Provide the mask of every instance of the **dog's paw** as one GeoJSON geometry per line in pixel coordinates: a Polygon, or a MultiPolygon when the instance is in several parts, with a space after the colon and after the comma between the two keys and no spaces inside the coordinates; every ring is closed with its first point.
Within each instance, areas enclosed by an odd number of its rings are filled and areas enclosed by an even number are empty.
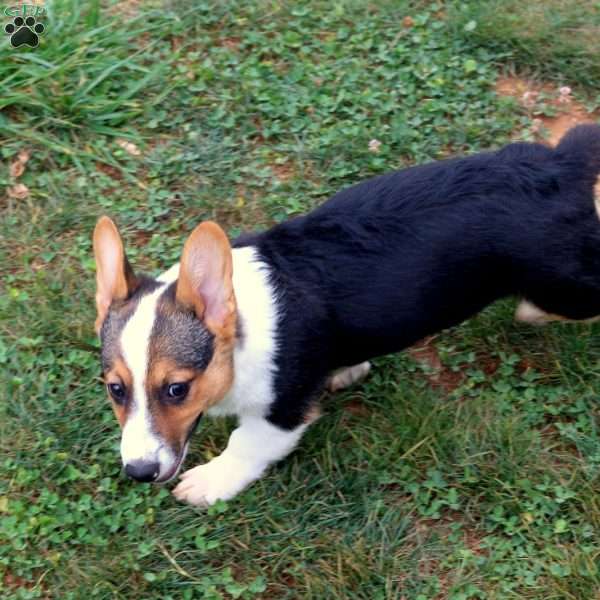
{"type": "Polygon", "coordinates": [[[526,300],[522,300],[518,305],[515,312],[514,321],[528,323],[534,325],[543,325],[555,321],[566,320],[562,317],[548,313],[547,313],[532,303],[526,300]]]}
{"type": "Polygon", "coordinates": [[[232,498],[248,485],[262,475],[264,468],[260,468],[247,461],[242,460],[223,454],[207,463],[193,468],[181,474],[181,481],[172,492],[178,500],[197,506],[210,506],[218,500],[228,500],[232,498]]]}
{"type": "Polygon", "coordinates": [[[327,382],[327,387],[330,392],[334,392],[348,387],[359,380],[364,378],[369,373],[371,366],[370,362],[366,361],[365,362],[349,367],[338,370],[332,375],[330,377],[327,382]]]}

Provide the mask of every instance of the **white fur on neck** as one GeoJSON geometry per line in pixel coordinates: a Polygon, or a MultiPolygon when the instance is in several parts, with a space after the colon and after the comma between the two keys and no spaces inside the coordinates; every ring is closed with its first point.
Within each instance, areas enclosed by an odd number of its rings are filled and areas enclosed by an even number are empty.
{"type": "Polygon", "coordinates": [[[241,329],[241,338],[237,343],[234,352],[234,379],[232,387],[225,398],[207,411],[210,416],[234,415],[263,417],[274,399],[273,378],[275,367],[277,309],[275,295],[270,282],[268,266],[260,260],[254,247],[249,246],[233,249],[233,283],[241,329]]]}

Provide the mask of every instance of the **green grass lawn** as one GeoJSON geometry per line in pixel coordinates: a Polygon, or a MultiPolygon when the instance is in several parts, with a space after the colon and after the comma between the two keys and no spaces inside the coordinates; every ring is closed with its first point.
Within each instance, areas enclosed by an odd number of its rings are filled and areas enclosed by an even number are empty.
{"type": "MultiPolygon", "coordinates": [[[[0,43],[0,270],[0,597],[10,599],[195,599],[236,598],[340,600],[600,599],[600,424],[597,398],[600,391],[600,327],[586,325],[533,328],[512,323],[513,300],[499,303],[461,327],[440,334],[423,349],[380,359],[364,384],[323,399],[324,417],[313,426],[296,452],[238,498],[205,511],[177,503],[166,488],[135,485],[121,474],[118,430],[101,383],[97,340],[94,335],[94,270],[90,236],[96,217],[107,212],[121,225],[132,263],[153,274],[177,260],[185,236],[201,219],[217,219],[232,235],[304,212],[344,186],[381,172],[423,161],[495,147],[529,135],[529,117],[513,100],[497,97],[493,86],[500,72],[516,69],[571,86],[590,105],[598,104],[598,2],[507,2],[269,2],[181,1],[164,3],[50,1],[40,47],[12,49],[6,35],[0,43]],[[372,139],[381,141],[378,153],[368,150],[372,139]]],[[[188,465],[209,460],[223,448],[232,423],[211,420],[197,432],[188,465]]]]}

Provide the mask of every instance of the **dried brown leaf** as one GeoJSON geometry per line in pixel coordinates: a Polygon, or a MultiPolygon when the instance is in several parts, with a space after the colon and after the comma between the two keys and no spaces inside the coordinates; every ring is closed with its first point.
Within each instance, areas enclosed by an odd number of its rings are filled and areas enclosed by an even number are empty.
{"type": "Polygon", "coordinates": [[[118,145],[129,154],[132,156],[140,156],[141,152],[137,146],[133,143],[129,141],[121,139],[116,140],[118,145]]]}
{"type": "Polygon", "coordinates": [[[12,178],[16,178],[20,177],[23,173],[25,169],[24,164],[18,160],[16,161],[12,162],[9,168],[9,173],[12,178]]]}
{"type": "Polygon", "coordinates": [[[9,197],[16,199],[25,199],[29,194],[29,188],[22,183],[18,183],[11,187],[7,188],[7,192],[9,197]]]}

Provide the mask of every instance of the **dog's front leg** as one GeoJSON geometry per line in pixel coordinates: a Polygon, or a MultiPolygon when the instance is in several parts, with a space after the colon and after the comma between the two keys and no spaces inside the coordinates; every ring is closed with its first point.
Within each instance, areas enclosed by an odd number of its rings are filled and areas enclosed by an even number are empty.
{"type": "Polygon", "coordinates": [[[261,477],[268,467],[288,455],[295,447],[308,425],[304,423],[292,430],[286,430],[273,425],[265,419],[256,417],[245,417],[240,420],[240,426],[232,432],[227,447],[223,453],[207,463],[188,470],[182,474],[181,481],[173,491],[176,498],[194,505],[213,505],[218,499],[227,500],[233,497],[250,484],[261,477]]]}

